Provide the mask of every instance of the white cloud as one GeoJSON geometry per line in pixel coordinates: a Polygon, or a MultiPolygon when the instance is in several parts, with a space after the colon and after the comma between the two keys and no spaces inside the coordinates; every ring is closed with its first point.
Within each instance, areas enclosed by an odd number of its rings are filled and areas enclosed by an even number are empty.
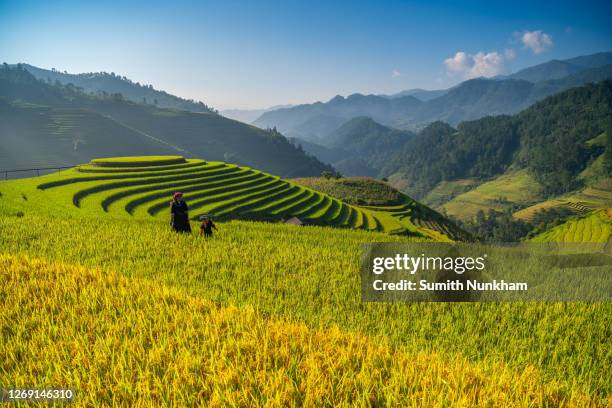
{"type": "Polygon", "coordinates": [[[504,72],[506,61],[515,58],[515,50],[509,49],[502,54],[494,51],[486,53],[480,52],[473,54],[468,54],[462,51],[457,52],[454,57],[445,59],[445,64],[449,73],[454,74],[459,74],[468,79],[478,77],[490,77],[498,75],[504,72]]]}
{"type": "Polygon", "coordinates": [[[446,64],[447,68],[450,72],[457,73],[463,72],[469,69],[471,64],[469,56],[464,52],[460,51],[455,54],[455,56],[451,58],[447,58],[444,62],[446,64]]]}
{"type": "Polygon", "coordinates": [[[503,55],[496,52],[487,53],[479,52],[473,56],[474,64],[470,71],[470,76],[475,77],[482,76],[487,77],[491,77],[499,74],[503,71],[504,57],[503,55]]]}
{"type": "Polygon", "coordinates": [[[401,76],[401,72],[396,69],[394,69],[393,71],[392,69],[391,77],[394,78],[401,76]]]}
{"type": "Polygon", "coordinates": [[[524,47],[529,49],[535,54],[539,54],[551,48],[553,44],[552,36],[539,30],[534,31],[524,31],[520,37],[524,47]]]}

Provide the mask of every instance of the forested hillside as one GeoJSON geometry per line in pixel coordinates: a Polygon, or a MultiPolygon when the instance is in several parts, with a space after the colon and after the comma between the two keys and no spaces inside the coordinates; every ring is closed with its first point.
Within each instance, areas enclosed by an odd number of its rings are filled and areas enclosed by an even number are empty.
{"type": "Polygon", "coordinates": [[[517,163],[528,168],[545,189],[546,193],[557,194],[569,191],[578,187],[576,178],[589,162],[602,153],[602,147],[586,143],[609,129],[612,124],[612,80],[607,80],[597,84],[569,90],[562,94],[550,97],[518,115],[517,121],[521,144],[517,157],[517,163]]]}
{"type": "Polygon", "coordinates": [[[100,97],[86,94],[70,85],[54,85],[38,80],[22,67],[12,68],[6,65],[0,68],[0,133],[0,161],[2,169],[71,165],[88,161],[98,156],[176,154],[232,162],[261,169],[277,175],[290,177],[320,175],[322,171],[334,171],[331,167],[306,154],[277,132],[263,130],[228,119],[214,113],[196,113],[180,110],[161,109],[149,104],[140,104],[125,100],[120,93],[100,97]]]}
{"type": "Polygon", "coordinates": [[[426,128],[404,146],[383,170],[384,174],[404,181],[406,192],[421,198],[436,185],[442,181],[470,178],[484,180],[501,174],[512,166],[519,168],[526,168],[543,187],[544,195],[555,195],[577,188],[579,183],[578,176],[590,162],[603,153],[603,147],[586,143],[601,134],[610,126],[612,115],[612,79],[574,89],[546,99],[519,114],[512,116],[487,117],[479,120],[461,123],[456,129],[442,123],[434,123],[426,128]]]}
{"type": "Polygon", "coordinates": [[[415,136],[412,132],[393,129],[382,125],[366,117],[357,117],[344,124],[330,135],[327,141],[326,145],[333,149],[342,149],[346,151],[345,159],[361,160],[369,167],[377,169],[381,168],[389,157],[396,153],[405,143],[415,136]]]}
{"type": "Polygon", "coordinates": [[[184,110],[195,112],[213,112],[215,111],[202,102],[181,98],[163,91],[155,89],[152,85],[134,82],[126,77],[114,73],[100,72],[73,74],[58,71],[54,69],[50,70],[40,68],[27,64],[20,65],[36,78],[51,84],[57,83],[63,85],[71,84],[88,94],[97,95],[103,97],[115,93],[121,93],[124,98],[134,102],[153,105],[162,108],[168,108],[184,110]]]}
{"type": "Polygon", "coordinates": [[[535,83],[543,81],[556,80],[574,74],[578,73],[587,69],[601,67],[612,64],[612,52],[602,52],[599,53],[571,58],[566,60],[552,60],[547,62],[523,69],[509,76],[511,78],[529,81],[535,83]]]}

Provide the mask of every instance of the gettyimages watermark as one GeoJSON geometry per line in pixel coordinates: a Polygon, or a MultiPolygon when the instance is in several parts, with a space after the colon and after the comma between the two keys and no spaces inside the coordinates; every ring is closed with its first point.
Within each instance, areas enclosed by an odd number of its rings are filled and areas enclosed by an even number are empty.
{"type": "Polygon", "coordinates": [[[612,255],[609,246],[602,244],[530,243],[492,245],[457,243],[370,243],[362,245],[361,273],[362,300],[368,302],[469,302],[580,301],[599,302],[612,300],[612,255]]]}

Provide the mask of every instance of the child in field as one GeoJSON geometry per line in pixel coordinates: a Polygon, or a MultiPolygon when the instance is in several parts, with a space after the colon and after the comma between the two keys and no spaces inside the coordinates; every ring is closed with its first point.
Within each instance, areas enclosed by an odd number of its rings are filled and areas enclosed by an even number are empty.
{"type": "Polygon", "coordinates": [[[217,230],[218,230],[216,226],[213,222],[209,217],[202,217],[202,222],[200,226],[200,235],[204,235],[206,237],[212,237],[213,233],[212,229],[217,230]]]}

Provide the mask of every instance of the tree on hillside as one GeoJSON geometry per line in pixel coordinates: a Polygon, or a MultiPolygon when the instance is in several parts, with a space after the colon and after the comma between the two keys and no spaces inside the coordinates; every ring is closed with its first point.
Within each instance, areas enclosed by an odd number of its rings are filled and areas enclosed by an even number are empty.
{"type": "Polygon", "coordinates": [[[325,178],[326,179],[338,179],[342,178],[342,176],[339,172],[335,171],[332,171],[326,170],[321,172],[321,177],[325,178]]]}
{"type": "Polygon", "coordinates": [[[460,221],[455,220],[458,224],[483,242],[494,242],[498,243],[509,242],[516,242],[520,240],[528,234],[532,227],[528,224],[520,220],[513,218],[511,209],[501,213],[491,209],[486,213],[480,209],[475,218],[464,223],[460,221]]]}

